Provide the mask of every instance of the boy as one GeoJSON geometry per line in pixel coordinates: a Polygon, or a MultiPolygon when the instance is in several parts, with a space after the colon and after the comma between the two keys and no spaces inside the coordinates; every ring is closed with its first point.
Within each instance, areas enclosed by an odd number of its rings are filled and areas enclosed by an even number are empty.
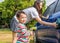
{"type": "Polygon", "coordinates": [[[15,33],[13,43],[28,43],[29,41],[28,37],[29,35],[29,34],[25,25],[23,24],[26,23],[27,18],[26,14],[22,11],[18,11],[16,15],[17,18],[19,22],[16,26],[16,29],[14,31],[15,33]]]}

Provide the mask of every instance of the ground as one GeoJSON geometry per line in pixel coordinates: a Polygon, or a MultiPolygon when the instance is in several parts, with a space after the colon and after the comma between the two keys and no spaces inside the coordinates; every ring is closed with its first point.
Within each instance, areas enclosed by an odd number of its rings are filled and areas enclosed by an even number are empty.
{"type": "Polygon", "coordinates": [[[11,38],[12,40],[12,32],[10,30],[6,29],[0,29],[0,43],[11,43],[12,42],[11,38]]]}

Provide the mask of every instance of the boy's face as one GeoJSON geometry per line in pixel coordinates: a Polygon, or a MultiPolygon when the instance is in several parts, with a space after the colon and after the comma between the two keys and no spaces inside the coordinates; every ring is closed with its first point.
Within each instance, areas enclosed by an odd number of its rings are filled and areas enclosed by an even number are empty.
{"type": "Polygon", "coordinates": [[[19,22],[24,24],[24,22],[25,24],[27,20],[27,16],[25,14],[21,13],[20,17],[18,18],[19,22]]]}

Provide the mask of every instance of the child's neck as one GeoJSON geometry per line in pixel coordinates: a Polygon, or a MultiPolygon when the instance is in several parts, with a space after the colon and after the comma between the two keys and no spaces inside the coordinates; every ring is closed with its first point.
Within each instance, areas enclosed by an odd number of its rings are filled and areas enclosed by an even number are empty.
{"type": "Polygon", "coordinates": [[[25,24],[20,22],[19,22],[19,24],[25,24]]]}

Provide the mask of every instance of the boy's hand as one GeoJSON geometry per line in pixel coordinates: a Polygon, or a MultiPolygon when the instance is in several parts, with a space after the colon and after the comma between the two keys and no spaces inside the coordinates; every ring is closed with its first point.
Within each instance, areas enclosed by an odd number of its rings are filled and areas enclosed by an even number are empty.
{"type": "Polygon", "coordinates": [[[29,29],[31,30],[36,30],[37,28],[36,27],[32,27],[32,28],[29,29]]]}

